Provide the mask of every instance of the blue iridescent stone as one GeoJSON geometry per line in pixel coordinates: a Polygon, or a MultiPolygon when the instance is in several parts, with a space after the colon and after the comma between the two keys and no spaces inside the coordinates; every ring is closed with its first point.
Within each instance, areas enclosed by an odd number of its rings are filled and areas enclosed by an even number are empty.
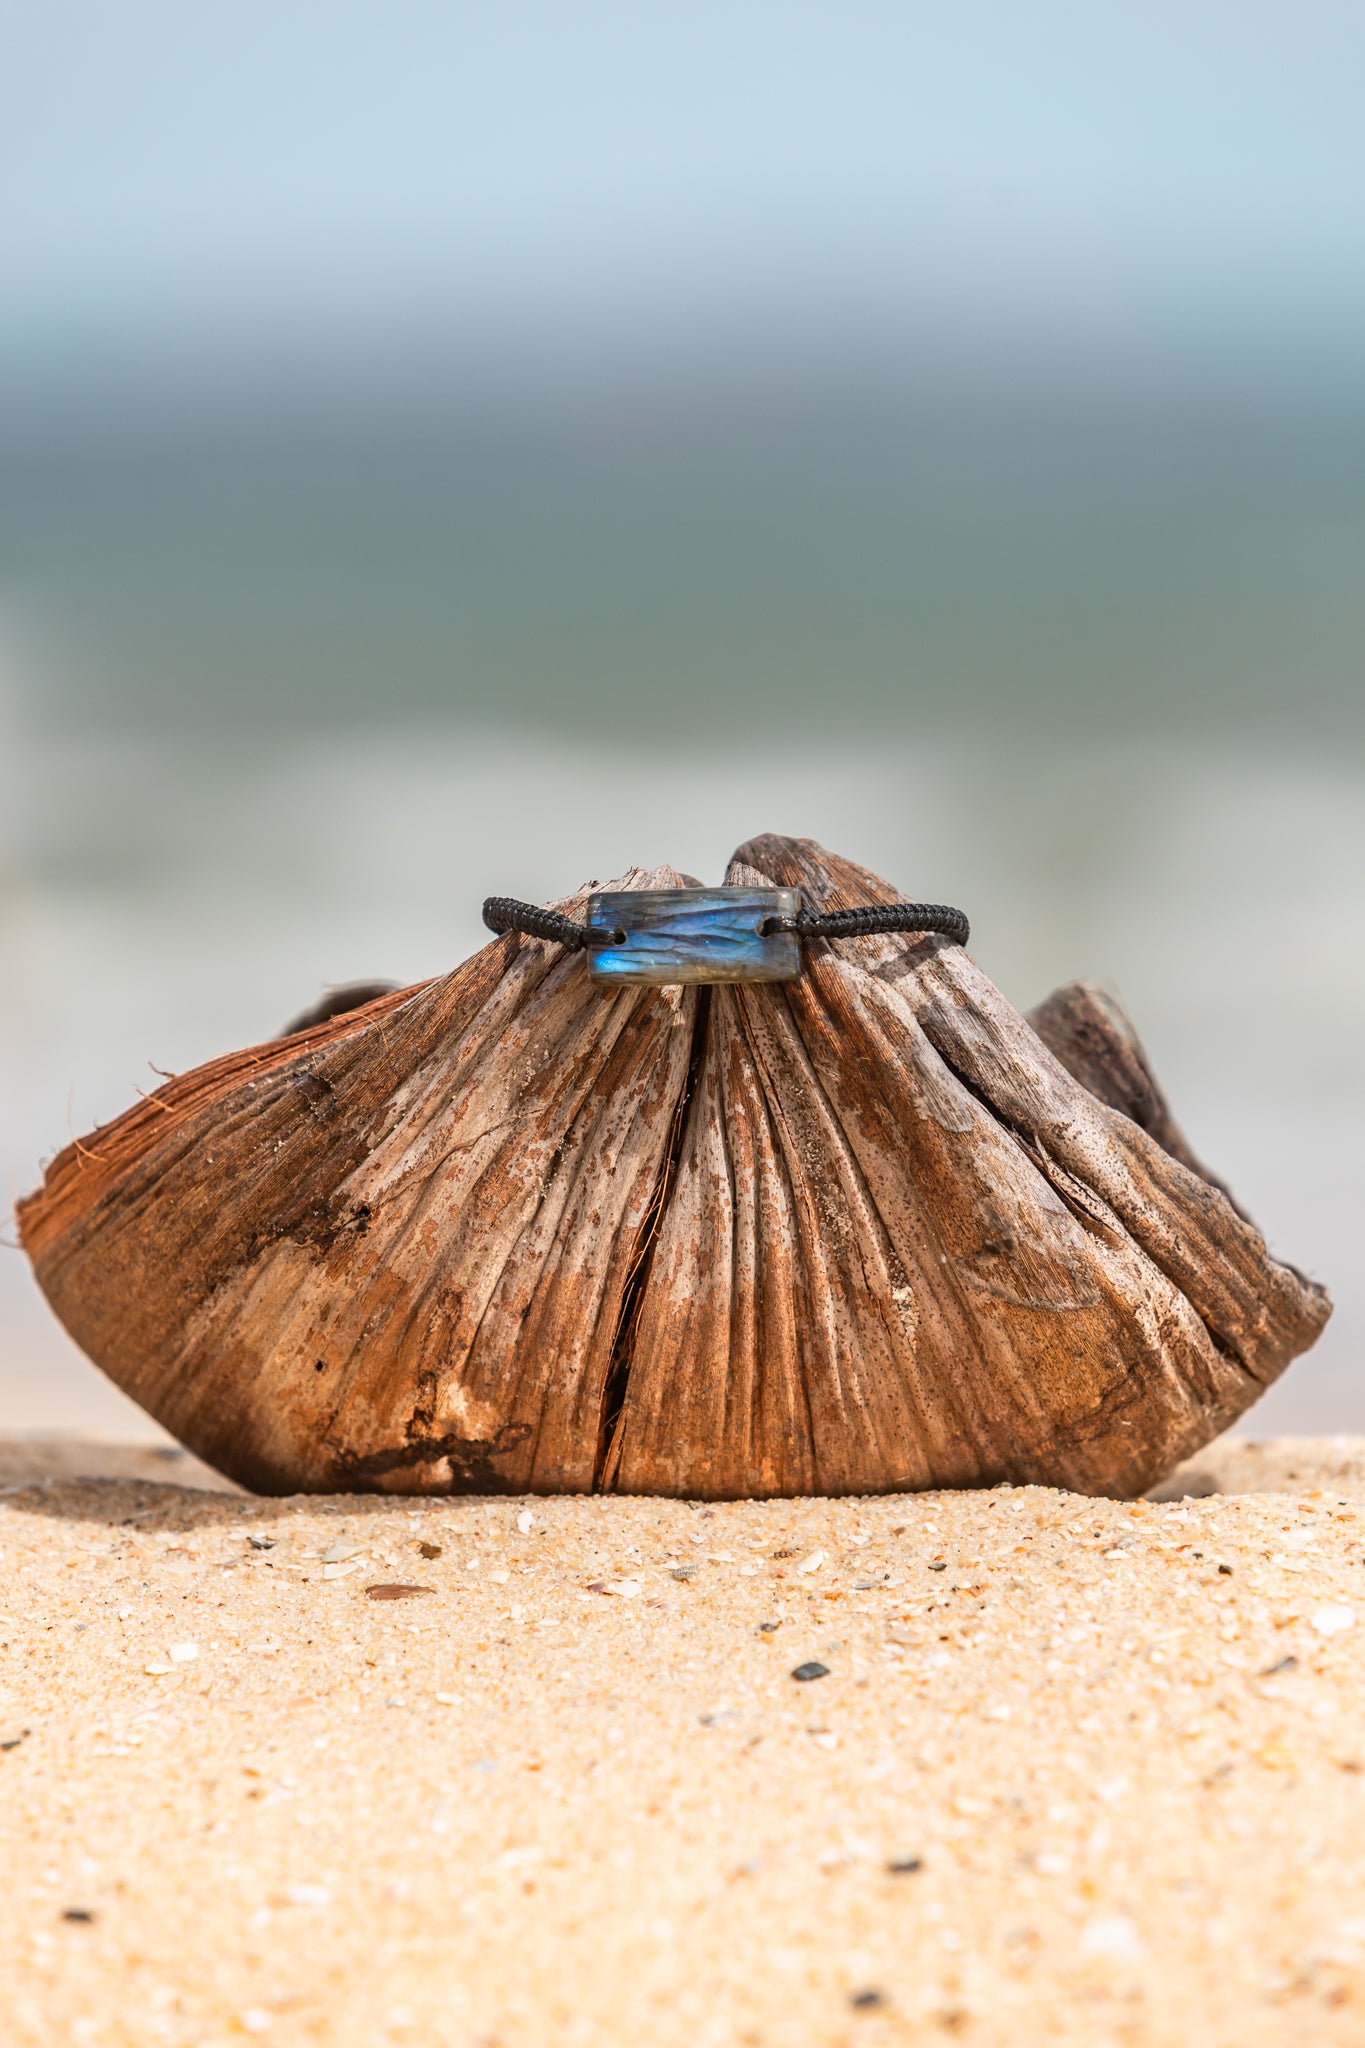
{"type": "Polygon", "coordinates": [[[730,888],[600,892],[589,897],[587,923],[589,931],[588,964],[591,979],[603,983],[642,983],[658,985],[788,981],[801,973],[800,941],[794,932],[764,932],[768,919],[794,916],[800,908],[800,892],[791,888],[730,888]]]}

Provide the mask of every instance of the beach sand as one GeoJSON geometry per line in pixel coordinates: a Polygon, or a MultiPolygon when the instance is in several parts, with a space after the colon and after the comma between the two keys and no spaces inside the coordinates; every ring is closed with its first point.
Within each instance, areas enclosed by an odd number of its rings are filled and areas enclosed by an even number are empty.
{"type": "Polygon", "coordinates": [[[0,2009],[6,2048],[265,2042],[272,2048],[555,2048],[917,2043],[1028,2045],[1361,2043],[1365,2027],[1365,1438],[1212,1446],[1154,1504],[1097,1501],[1041,1489],[715,1506],[633,1499],[248,1499],[180,1455],[48,1441],[0,1443],[0,2009]]]}

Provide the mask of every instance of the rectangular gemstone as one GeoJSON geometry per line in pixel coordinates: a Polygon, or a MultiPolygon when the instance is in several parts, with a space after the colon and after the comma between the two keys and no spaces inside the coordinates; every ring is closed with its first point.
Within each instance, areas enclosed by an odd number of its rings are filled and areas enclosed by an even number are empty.
{"type": "Polygon", "coordinates": [[[795,915],[801,904],[798,890],[735,888],[600,892],[589,897],[587,921],[591,935],[587,954],[590,977],[601,983],[693,984],[792,980],[801,973],[800,941],[794,933],[765,934],[759,929],[768,918],[795,915]]]}

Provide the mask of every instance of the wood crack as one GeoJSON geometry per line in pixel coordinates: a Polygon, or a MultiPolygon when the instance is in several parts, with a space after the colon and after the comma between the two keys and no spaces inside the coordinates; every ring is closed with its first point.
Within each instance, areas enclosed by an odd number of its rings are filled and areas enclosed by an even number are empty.
{"type": "Polygon", "coordinates": [[[707,1042],[711,1002],[710,986],[698,987],[687,1073],[654,1191],[626,1283],[612,1343],[611,1361],[604,1386],[592,1491],[605,1492],[613,1489],[619,1463],[621,1431],[639,1318],[663,1215],[681,1157],[690,1106],[694,1098],[707,1042]]]}

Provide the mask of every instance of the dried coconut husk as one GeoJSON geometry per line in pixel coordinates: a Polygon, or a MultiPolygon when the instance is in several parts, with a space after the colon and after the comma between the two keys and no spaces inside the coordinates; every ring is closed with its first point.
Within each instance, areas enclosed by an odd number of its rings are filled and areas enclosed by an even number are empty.
{"type": "MultiPolygon", "coordinates": [[[[22,1238],[55,1311],[96,1363],[202,1457],[257,1490],[542,1491],[605,1489],[717,1498],[1037,1482],[1123,1495],[1139,1493],[1234,1420],[1318,1333],[1330,1311],[1326,1292],[1282,1264],[1187,1152],[1127,1020],[1093,990],[1063,989],[1026,1022],[960,948],[935,935],[806,943],[803,977],[792,984],[604,990],[559,946],[508,933],[451,974],[183,1076],[59,1158],[19,1212],[22,1238]]],[[[740,849],[726,882],[798,886],[811,909],[896,900],[889,884],[807,842],[765,836],[740,849]]],[[[612,888],[677,887],[685,878],[666,868],[624,875],[612,888]]],[[[581,918],[587,892],[555,906],[581,918]]]]}

